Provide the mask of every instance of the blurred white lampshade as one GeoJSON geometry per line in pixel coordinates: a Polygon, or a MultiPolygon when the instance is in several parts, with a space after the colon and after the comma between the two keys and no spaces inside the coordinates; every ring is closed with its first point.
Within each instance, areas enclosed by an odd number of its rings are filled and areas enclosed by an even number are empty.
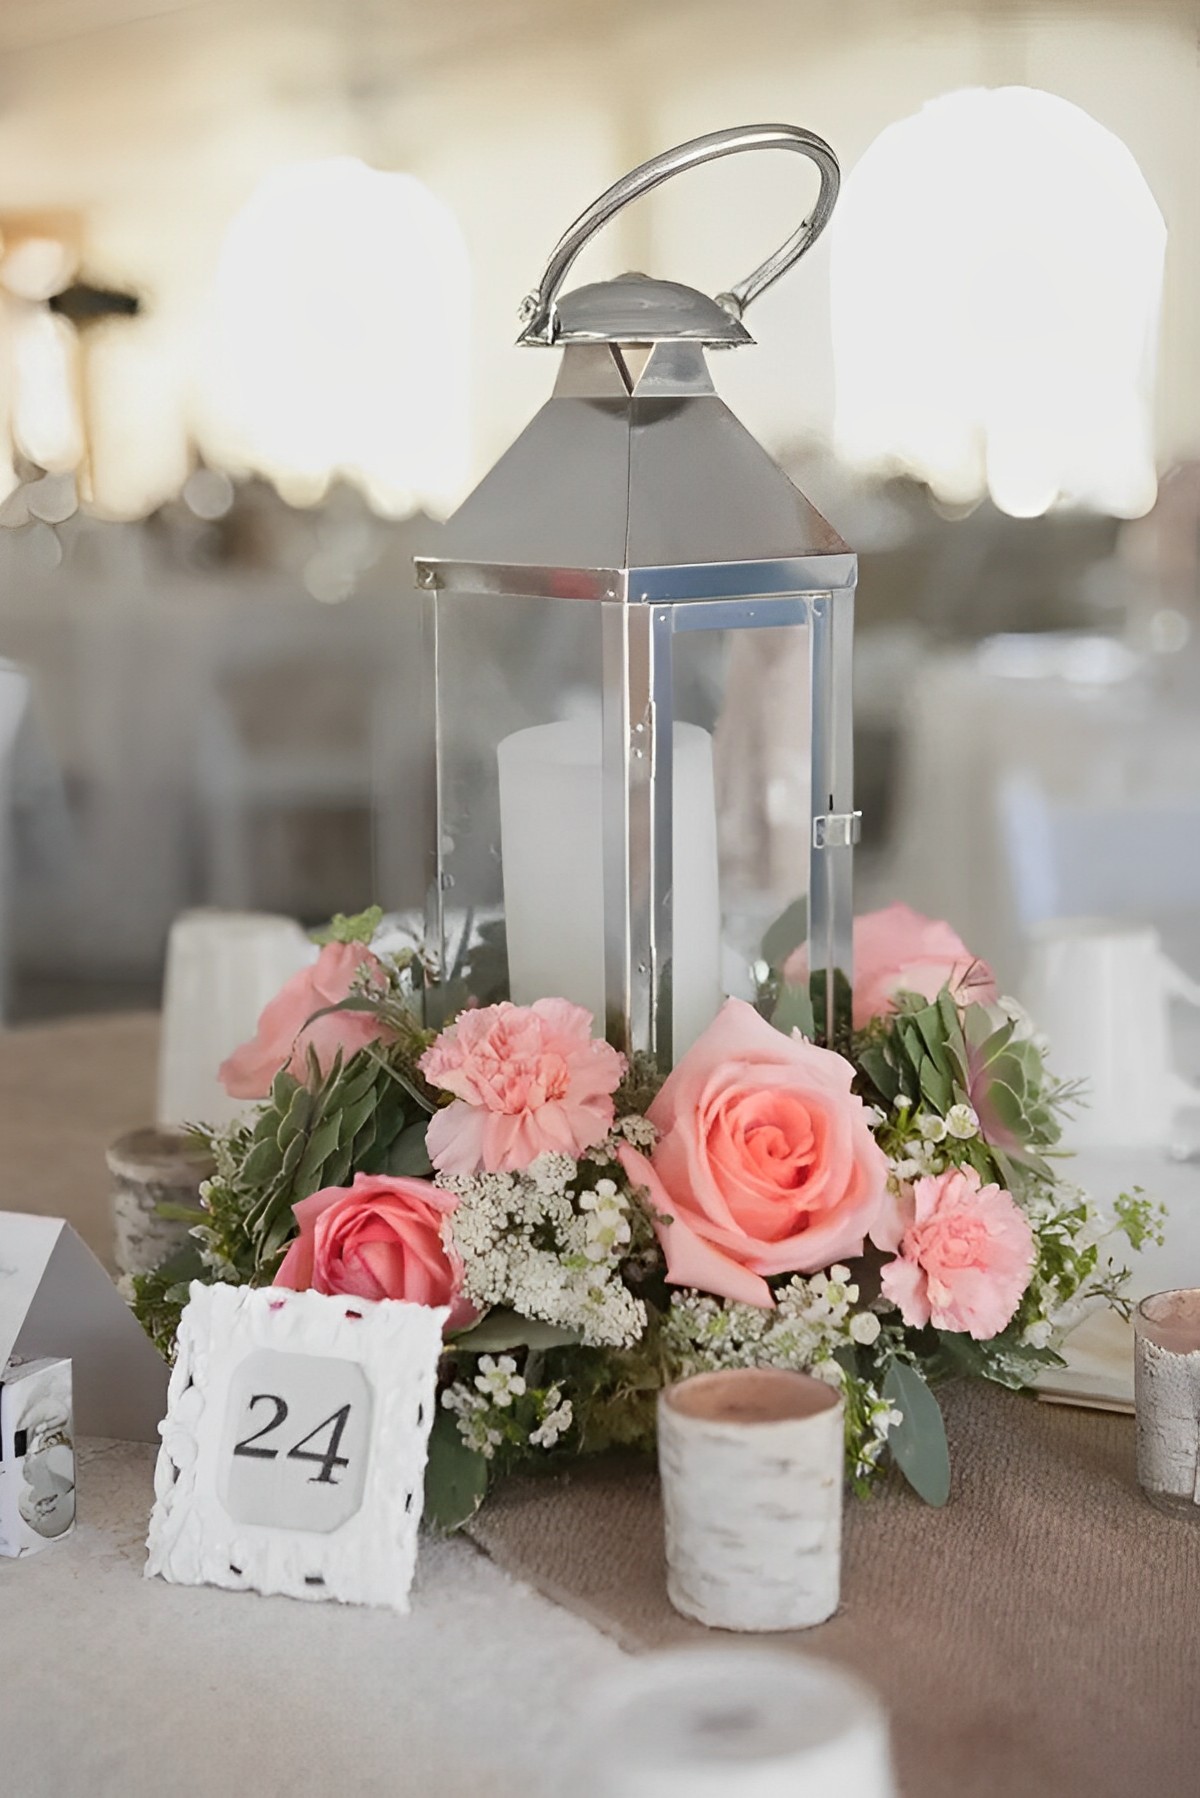
{"type": "Polygon", "coordinates": [[[289,164],[266,176],[228,229],[220,260],[200,438],[211,463],[267,475],[291,501],[314,503],[337,477],[356,484],[385,514],[444,513],[460,494],[467,474],[468,260],[455,216],[415,176],[372,169],[353,157],[289,164]]]}
{"type": "Polygon", "coordinates": [[[226,1124],[246,1110],[248,1101],[230,1098],[216,1077],[221,1063],[234,1049],[254,1036],[260,1012],[292,975],[315,962],[319,951],[295,920],[271,914],[200,909],[182,914],[172,925],[168,943],[164,992],[157,1117],[160,1125],[226,1124]]]}

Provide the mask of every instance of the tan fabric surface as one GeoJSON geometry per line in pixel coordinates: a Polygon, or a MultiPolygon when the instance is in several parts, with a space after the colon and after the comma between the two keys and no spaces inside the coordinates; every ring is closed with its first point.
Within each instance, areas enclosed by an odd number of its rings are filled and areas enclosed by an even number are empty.
{"type": "Polygon", "coordinates": [[[110,1270],[113,1266],[113,1232],[105,1149],[121,1132],[154,1121],[159,1023],[156,1015],[125,1014],[91,1017],[0,1031],[0,1209],[66,1217],[110,1270]]]}
{"type": "MultiPolygon", "coordinates": [[[[1200,1525],[1164,1518],[1140,1497],[1134,1479],[1132,1419],[1050,1407],[994,1388],[962,1385],[943,1393],[955,1469],[952,1500],[943,1512],[928,1510],[897,1482],[865,1504],[848,1502],[841,1611],[828,1624],[774,1640],[854,1667],[874,1684],[890,1707],[903,1791],[908,1798],[1191,1798],[1200,1793],[1200,1525]]],[[[498,1491],[471,1529],[496,1562],[636,1649],[741,1638],[712,1634],[674,1614],[665,1594],[661,1514],[655,1476],[644,1464],[598,1465],[554,1479],[514,1481],[498,1491]]]]}

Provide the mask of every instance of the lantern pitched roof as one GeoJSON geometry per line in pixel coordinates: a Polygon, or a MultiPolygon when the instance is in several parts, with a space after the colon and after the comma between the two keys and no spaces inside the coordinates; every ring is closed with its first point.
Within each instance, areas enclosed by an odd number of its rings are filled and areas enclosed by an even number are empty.
{"type": "MultiPolygon", "coordinates": [[[[815,557],[850,558],[849,548],[714,392],[701,349],[692,344],[666,343],[641,352],[611,344],[567,346],[554,394],[439,533],[436,562],[570,569],[634,570],[702,564],[758,563],[815,557]]],[[[848,585],[842,565],[829,565],[830,586],[848,585]]]]}

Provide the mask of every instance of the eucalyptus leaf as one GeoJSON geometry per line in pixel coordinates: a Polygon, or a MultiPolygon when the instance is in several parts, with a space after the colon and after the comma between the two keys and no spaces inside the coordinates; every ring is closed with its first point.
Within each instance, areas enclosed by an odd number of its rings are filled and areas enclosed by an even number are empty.
{"type": "Polygon", "coordinates": [[[805,988],[792,985],[784,985],[772,1013],[770,1021],[775,1028],[787,1035],[798,1029],[801,1035],[811,1041],[816,1033],[812,1003],[808,992],[805,988]]]}
{"type": "Polygon", "coordinates": [[[894,1359],[890,1362],[882,1387],[883,1397],[902,1414],[903,1420],[887,1438],[892,1455],[901,1472],[920,1497],[932,1506],[942,1507],[949,1497],[951,1472],[948,1446],[943,1419],[936,1399],[918,1370],[909,1363],[894,1359]]]}
{"type": "Polygon", "coordinates": [[[578,1332],[539,1320],[526,1318],[507,1308],[495,1308],[470,1329],[452,1339],[446,1347],[473,1353],[497,1353],[519,1348],[527,1348],[540,1351],[577,1344],[581,1339],[578,1332]]]}
{"type": "Polygon", "coordinates": [[[450,1533],[463,1527],[479,1509],[488,1488],[489,1466],[486,1458],[465,1444],[452,1414],[440,1409],[430,1432],[424,1488],[424,1524],[437,1533],[450,1533]]]}
{"type": "Polygon", "coordinates": [[[426,1144],[426,1126],[424,1122],[418,1122],[403,1130],[396,1138],[387,1152],[383,1171],[394,1177],[427,1178],[433,1171],[426,1144]]]}
{"type": "Polygon", "coordinates": [[[772,969],[781,970],[793,952],[807,941],[808,927],[808,907],[806,897],[801,897],[791,903],[768,928],[763,937],[761,948],[762,957],[772,969]]]}

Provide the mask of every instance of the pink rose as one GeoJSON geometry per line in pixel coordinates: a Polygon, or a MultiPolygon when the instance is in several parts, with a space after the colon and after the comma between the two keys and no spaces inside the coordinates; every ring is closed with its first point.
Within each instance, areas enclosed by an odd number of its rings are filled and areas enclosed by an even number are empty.
{"type": "MultiPolygon", "coordinates": [[[[874,1017],[887,1015],[893,1008],[894,997],[903,990],[934,1000],[945,985],[963,1002],[994,1002],[998,992],[992,970],[970,952],[948,923],[927,918],[900,902],[856,918],[853,927],[854,980],[853,985],[853,1028],[862,1028],[874,1017]]],[[[804,945],[790,956],[783,971],[787,983],[804,986],[808,979],[808,952],[804,945]]]]}
{"type": "Polygon", "coordinates": [[[882,1268],[882,1292],[898,1306],[906,1325],[966,1333],[980,1341],[990,1340],[1011,1322],[1031,1277],[1036,1257],[1031,1225],[1009,1193],[994,1183],[982,1187],[978,1173],[969,1166],[918,1180],[902,1202],[900,1243],[884,1242],[881,1246],[899,1248],[898,1258],[882,1268]]]}
{"type": "Polygon", "coordinates": [[[322,1073],[331,1065],[339,1048],[347,1059],[367,1044],[388,1035],[374,1014],[353,1011],[335,1012],[310,1022],[318,1012],[347,998],[360,968],[367,967],[385,985],[381,963],[363,943],[327,943],[314,965],[295,973],[262,1012],[255,1037],[235,1050],[222,1064],[218,1075],[227,1092],[236,1099],[256,1099],[268,1096],[276,1074],[284,1067],[299,1080],[305,1080],[308,1072],[307,1050],[314,1049],[322,1073]]]}
{"type": "Polygon", "coordinates": [[[474,1320],[475,1310],[460,1294],[463,1265],[444,1225],[458,1204],[456,1197],[423,1180],[359,1173],[349,1188],[329,1188],[316,1192],[293,1207],[301,1232],[290,1246],[273,1284],[290,1288],[372,1300],[397,1299],[432,1307],[451,1306],[447,1329],[459,1329],[474,1320]]]}
{"type": "Polygon", "coordinates": [[[436,1168],[454,1175],[525,1169],[540,1154],[553,1151],[576,1157],[605,1138],[615,1117],[612,1096],[624,1073],[625,1059],[605,1042],[591,1037],[592,1016],[585,1008],[552,997],[523,1008],[507,1002],[465,1012],[427,1049],[419,1065],[430,1084],[455,1094],[455,1102],[435,1115],[427,1130],[427,1149],[436,1168]]]}
{"type": "Polygon", "coordinates": [[[671,1221],[657,1224],[670,1282],[765,1307],[774,1303],[763,1275],[814,1271],[859,1255],[885,1194],[887,1164],[869,1129],[864,1103],[850,1090],[855,1071],[842,1056],[772,1028],[749,1004],[732,998],[672,1072],[648,1112],[661,1137],[651,1160],[627,1146],[618,1152],[629,1179],[648,1188],[653,1208],[671,1221]]]}

